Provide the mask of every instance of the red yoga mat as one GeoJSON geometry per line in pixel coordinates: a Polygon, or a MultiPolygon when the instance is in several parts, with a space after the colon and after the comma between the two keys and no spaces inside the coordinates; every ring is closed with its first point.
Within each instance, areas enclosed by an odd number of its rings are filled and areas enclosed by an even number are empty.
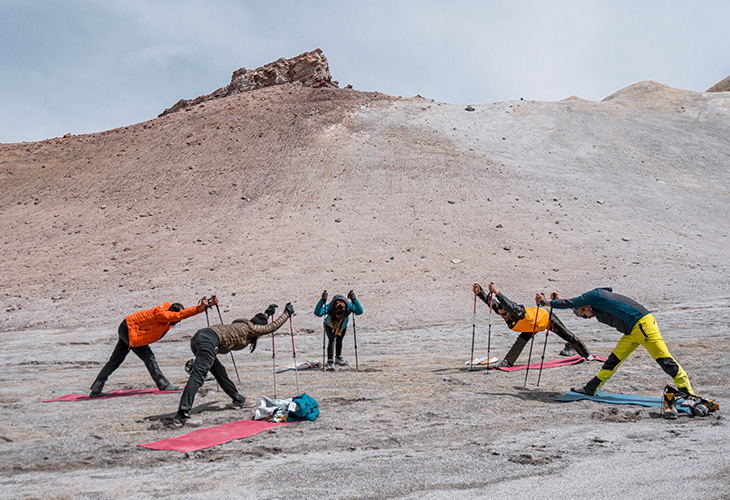
{"type": "Polygon", "coordinates": [[[277,426],[288,425],[296,422],[286,422],[274,423],[263,420],[254,420],[243,420],[202,429],[198,429],[187,434],[163,440],[138,445],[138,446],[156,450],[172,450],[180,452],[187,452],[200,450],[260,433],[277,426]]]}
{"type": "MultiPolygon", "coordinates": [[[[552,368],[576,364],[586,361],[586,358],[579,356],[574,356],[556,360],[546,361],[543,364],[543,369],[552,368]]],[[[500,367],[496,369],[504,371],[517,371],[526,369],[528,365],[524,364],[522,365],[517,365],[510,367],[500,367]]],[[[529,369],[540,369],[540,361],[529,365],[529,369]]],[[[593,360],[605,362],[607,358],[602,358],[597,356],[593,360]]]]}
{"type": "Polygon", "coordinates": [[[79,401],[98,400],[119,397],[133,396],[149,394],[158,394],[179,393],[183,391],[183,389],[172,391],[162,391],[158,389],[149,389],[118,390],[95,398],[91,398],[86,394],[69,394],[58,398],[45,401],[43,402],[68,401],[79,401]]]}

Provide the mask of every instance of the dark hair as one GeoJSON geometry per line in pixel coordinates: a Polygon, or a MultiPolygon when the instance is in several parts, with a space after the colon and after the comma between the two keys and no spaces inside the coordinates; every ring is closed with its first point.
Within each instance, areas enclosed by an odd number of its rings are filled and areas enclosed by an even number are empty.
{"type": "Polygon", "coordinates": [[[170,306],[169,311],[178,312],[182,311],[184,308],[184,306],[182,304],[178,303],[174,303],[170,306]]]}
{"type": "Polygon", "coordinates": [[[344,300],[337,298],[339,299],[334,300],[330,306],[329,315],[332,318],[339,320],[347,316],[348,310],[348,304],[344,300]]]}

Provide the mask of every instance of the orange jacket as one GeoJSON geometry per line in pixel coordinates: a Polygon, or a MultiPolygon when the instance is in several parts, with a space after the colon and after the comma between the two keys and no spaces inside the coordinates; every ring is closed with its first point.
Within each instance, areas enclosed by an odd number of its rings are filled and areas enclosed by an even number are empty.
{"type": "Polygon", "coordinates": [[[148,345],[158,340],[164,336],[174,323],[198,314],[197,306],[186,308],[179,312],[169,311],[171,304],[167,301],[154,308],[135,313],[127,317],[126,320],[129,332],[129,343],[130,347],[136,347],[148,345]]]}
{"type": "Polygon", "coordinates": [[[537,307],[532,307],[530,308],[525,308],[525,317],[517,322],[511,329],[522,333],[533,332],[533,331],[538,332],[542,331],[548,328],[549,322],[549,316],[548,311],[537,307]],[[535,312],[538,311],[537,324],[535,328],[535,312]]]}

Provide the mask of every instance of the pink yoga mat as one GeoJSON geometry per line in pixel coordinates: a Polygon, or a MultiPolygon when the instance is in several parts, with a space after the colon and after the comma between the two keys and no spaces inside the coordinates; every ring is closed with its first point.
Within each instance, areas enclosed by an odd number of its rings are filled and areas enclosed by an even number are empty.
{"type": "MultiPolygon", "coordinates": [[[[577,364],[587,360],[581,356],[574,356],[556,360],[546,361],[543,364],[543,369],[549,368],[553,368],[575,364],[577,364]]],[[[517,371],[526,369],[528,365],[524,364],[522,365],[517,365],[510,367],[500,367],[496,369],[504,371],[517,371]]],[[[540,369],[540,361],[529,365],[530,369],[540,369]]],[[[606,361],[606,358],[602,358],[597,356],[593,359],[596,361],[606,361]]]]}
{"type": "Polygon", "coordinates": [[[260,433],[275,427],[290,424],[296,422],[288,422],[274,423],[263,420],[251,420],[238,421],[207,428],[199,429],[183,435],[163,440],[138,445],[138,446],[156,450],[172,450],[180,452],[187,452],[200,450],[260,433]]]}
{"type": "Polygon", "coordinates": [[[179,393],[183,391],[182,389],[175,391],[162,391],[158,389],[151,389],[146,389],[118,390],[102,396],[91,398],[86,394],[69,394],[58,398],[45,401],[43,402],[68,401],[79,401],[98,400],[119,397],[133,396],[149,394],[164,394],[179,393]]]}

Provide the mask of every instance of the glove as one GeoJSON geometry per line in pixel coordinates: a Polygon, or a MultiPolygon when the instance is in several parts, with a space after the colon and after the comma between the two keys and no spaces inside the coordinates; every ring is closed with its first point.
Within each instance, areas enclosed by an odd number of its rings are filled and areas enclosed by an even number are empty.
{"type": "Polygon", "coordinates": [[[356,300],[356,298],[355,294],[353,290],[350,290],[348,294],[348,298],[351,302],[352,301],[356,300]]]}
{"type": "Polygon", "coordinates": [[[290,316],[292,316],[294,314],[294,310],[293,306],[290,301],[289,303],[287,303],[284,309],[289,315],[290,316]]]}
{"type": "Polygon", "coordinates": [[[321,301],[325,304],[327,303],[328,295],[326,290],[322,292],[321,301]]]}
{"type": "Polygon", "coordinates": [[[278,306],[277,304],[270,304],[266,310],[265,309],[265,314],[270,317],[274,315],[278,306]]]}

